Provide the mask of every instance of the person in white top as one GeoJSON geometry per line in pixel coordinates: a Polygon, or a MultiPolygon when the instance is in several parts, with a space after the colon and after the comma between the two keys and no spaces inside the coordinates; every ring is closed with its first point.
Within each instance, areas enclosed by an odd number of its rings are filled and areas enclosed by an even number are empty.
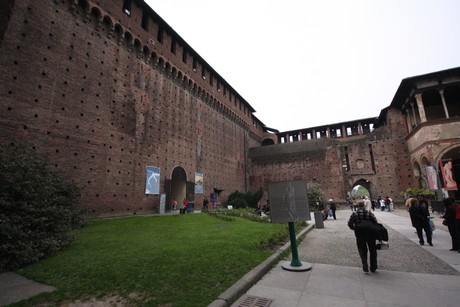
{"type": "Polygon", "coordinates": [[[372,209],[372,203],[370,199],[369,200],[368,196],[365,196],[364,201],[364,206],[366,210],[371,211],[372,209]]]}

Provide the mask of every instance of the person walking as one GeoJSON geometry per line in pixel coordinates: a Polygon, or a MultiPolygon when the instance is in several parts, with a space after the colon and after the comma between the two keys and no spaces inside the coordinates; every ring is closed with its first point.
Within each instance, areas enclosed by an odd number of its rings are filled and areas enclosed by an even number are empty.
{"type": "Polygon", "coordinates": [[[352,212],[354,211],[354,205],[352,199],[348,197],[347,200],[347,202],[352,212]]]}
{"type": "Polygon", "coordinates": [[[381,211],[385,211],[385,200],[379,196],[379,202],[381,211]]]}
{"type": "Polygon", "coordinates": [[[368,196],[365,196],[364,199],[364,205],[366,210],[371,211],[372,207],[372,203],[368,196]]]}
{"type": "Polygon", "coordinates": [[[443,225],[447,225],[449,233],[451,237],[452,243],[452,247],[449,251],[459,251],[460,247],[460,238],[456,223],[456,214],[455,205],[453,199],[449,198],[447,198],[443,200],[443,201],[445,208],[445,213],[442,217],[444,218],[443,225]]]}
{"type": "Polygon", "coordinates": [[[209,201],[207,197],[206,195],[203,201],[203,209],[204,211],[208,211],[209,201]]]}
{"type": "Polygon", "coordinates": [[[392,201],[390,197],[388,196],[386,196],[385,201],[385,205],[388,212],[390,212],[392,210],[391,205],[392,205],[392,201]]]}
{"type": "Polygon", "coordinates": [[[177,207],[177,202],[175,198],[174,198],[172,202],[172,211],[176,211],[177,207]]]}
{"type": "MultiPolygon", "coordinates": [[[[417,194],[417,199],[420,205],[425,207],[428,211],[429,210],[428,208],[429,206],[427,201],[425,195],[419,194],[418,196],[417,194]]],[[[433,210],[432,212],[434,212],[433,210]]]]}
{"type": "Polygon", "coordinates": [[[416,229],[419,240],[420,245],[424,245],[424,239],[422,229],[424,230],[426,235],[427,241],[430,246],[433,246],[432,241],[432,233],[429,224],[429,214],[428,209],[424,206],[420,205],[417,199],[413,198],[410,200],[411,205],[409,211],[412,223],[416,229]]]}
{"type": "MultiPolygon", "coordinates": [[[[405,206],[407,210],[410,214],[410,209],[412,205],[412,199],[414,198],[408,198],[408,200],[407,198],[405,202],[405,206]]],[[[416,228],[415,224],[414,219],[412,215],[410,215],[411,223],[412,227],[416,228]]]]}
{"type": "Polygon", "coordinates": [[[332,217],[333,217],[335,221],[336,219],[336,211],[337,207],[332,198],[328,200],[329,204],[329,207],[332,212],[332,217]]]}
{"type": "Polygon", "coordinates": [[[348,223],[348,227],[353,230],[354,230],[355,234],[357,247],[361,260],[364,272],[369,272],[369,268],[367,256],[369,250],[370,262],[370,268],[371,272],[375,272],[378,268],[377,263],[376,234],[372,228],[377,226],[377,220],[374,214],[370,211],[365,209],[363,200],[357,203],[357,211],[352,213],[349,219],[348,223]],[[369,227],[365,227],[366,224],[369,227]]]}

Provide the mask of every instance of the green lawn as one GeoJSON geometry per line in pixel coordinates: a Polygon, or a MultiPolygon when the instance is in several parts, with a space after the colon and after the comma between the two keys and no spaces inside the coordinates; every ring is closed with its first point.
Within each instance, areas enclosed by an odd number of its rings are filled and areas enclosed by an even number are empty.
{"type": "Polygon", "coordinates": [[[273,252],[261,247],[270,238],[282,232],[288,236],[287,225],[252,222],[238,217],[231,221],[225,221],[207,214],[194,214],[192,215],[158,216],[136,216],[92,221],[89,225],[77,232],[75,241],[69,248],[50,258],[18,271],[22,275],[57,288],[55,292],[43,294],[17,305],[32,305],[46,302],[54,305],[77,300],[85,301],[94,298],[116,297],[126,305],[159,306],[206,306],[249,271],[263,261],[273,252]]]}

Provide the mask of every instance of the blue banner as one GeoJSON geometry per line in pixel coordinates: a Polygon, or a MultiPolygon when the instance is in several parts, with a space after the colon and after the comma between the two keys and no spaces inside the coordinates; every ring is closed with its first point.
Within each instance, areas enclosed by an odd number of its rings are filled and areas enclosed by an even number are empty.
{"type": "Polygon", "coordinates": [[[146,171],[146,185],[145,194],[159,194],[160,190],[160,168],[158,167],[151,166],[147,166],[146,171]]]}
{"type": "Polygon", "coordinates": [[[202,194],[204,193],[203,182],[203,174],[201,173],[195,173],[195,194],[202,194]]]}

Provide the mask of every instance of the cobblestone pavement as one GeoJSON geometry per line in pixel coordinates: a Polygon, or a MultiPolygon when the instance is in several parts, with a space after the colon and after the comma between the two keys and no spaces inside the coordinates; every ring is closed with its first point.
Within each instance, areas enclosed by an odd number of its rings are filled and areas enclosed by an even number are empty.
{"type": "MultiPolygon", "coordinates": [[[[361,264],[355,241],[354,232],[348,228],[347,223],[351,214],[351,210],[337,210],[337,220],[329,219],[324,222],[325,228],[315,229],[305,237],[303,242],[299,247],[299,258],[305,261],[313,263],[329,264],[341,266],[361,267],[361,264]]],[[[384,270],[404,272],[449,275],[460,275],[460,273],[445,262],[440,259],[429,252],[420,248],[420,246],[387,226],[389,237],[389,250],[378,250],[378,263],[379,269],[384,270]]],[[[432,214],[435,225],[438,229],[433,232],[433,242],[436,246],[436,231],[448,230],[442,223],[442,219],[438,213],[432,214]]],[[[379,214],[393,214],[408,217],[408,212],[404,210],[397,210],[391,213],[383,212],[376,212],[377,219],[379,214]]]]}

